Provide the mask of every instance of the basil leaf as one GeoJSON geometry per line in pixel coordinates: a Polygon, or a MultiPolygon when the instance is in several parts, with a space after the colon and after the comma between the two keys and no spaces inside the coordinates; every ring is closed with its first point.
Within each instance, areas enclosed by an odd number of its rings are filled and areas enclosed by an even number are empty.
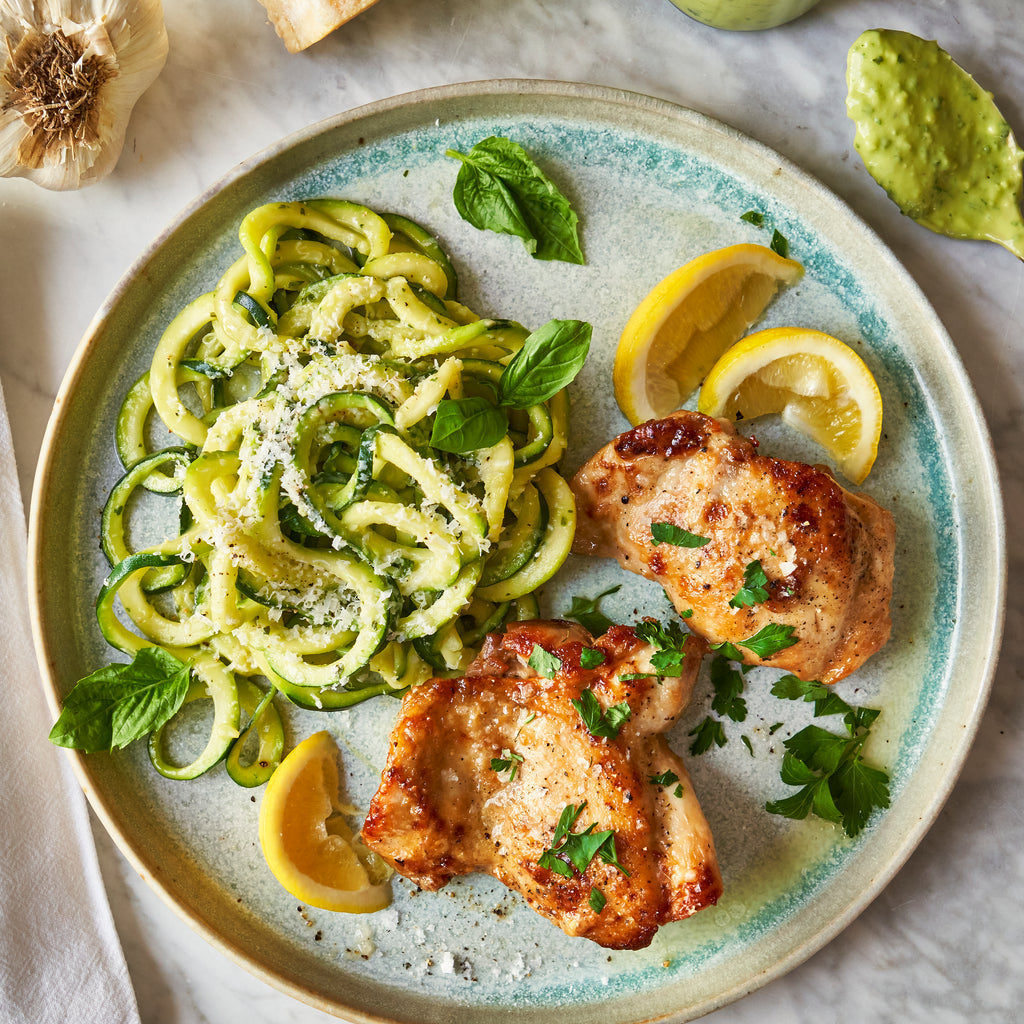
{"type": "Polygon", "coordinates": [[[551,320],[542,327],[530,334],[522,347],[505,368],[499,382],[499,399],[501,404],[517,409],[525,409],[548,400],[570,383],[580,371],[588,355],[592,333],[591,324],[576,320],[551,320]]]}
{"type": "Polygon", "coordinates": [[[661,543],[666,543],[685,548],[695,548],[704,546],[710,542],[710,538],[704,537],[667,522],[652,522],[651,527],[652,543],[656,546],[661,543]]]}
{"type": "Polygon", "coordinates": [[[55,745],[93,752],[116,749],[147,735],[167,722],[181,707],[189,687],[190,667],[160,648],[150,647],[139,651],[130,664],[112,664],[100,669],[76,683],[66,698],[61,713],[48,736],[55,745]]]}
{"type": "Polygon", "coordinates": [[[462,161],[453,192],[453,201],[461,217],[478,229],[510,234],[522,239],[529,253],[538,260],[558,260],[578,264],[585,263],[579,242],[578,217],[567,199],[520,145],[506,138],[492,136],[475,144],[467,155],[450,149],[445,154],[462,161]]]}
{"type": "Polygon", "coordinates": [[[465,161],[457,176],[453,192],[453,202],[461,217],[477,229],[513,235],[523,240],[530,255],[536,254],[537,240],[525,219],[516,198],[499,176],[469,162],[471,158],[449,149],[445,154],[465,161]]]}
{"type": "Polygon", "coordinates": [[[434,419],[430,443],[434,448],[451,453],[462,454],[494,446],[508,433],[508,422],[506,414],[482,396],[457,399],[443,399],[439,402],[434,419]]]}
{"type": "Polygon", "coordinates": [[[562,662],[557,656],[547,651],[539,645],[535,643],[527,664],[542,676],[549,678],[553,677],[562,667],[562,662]]]}

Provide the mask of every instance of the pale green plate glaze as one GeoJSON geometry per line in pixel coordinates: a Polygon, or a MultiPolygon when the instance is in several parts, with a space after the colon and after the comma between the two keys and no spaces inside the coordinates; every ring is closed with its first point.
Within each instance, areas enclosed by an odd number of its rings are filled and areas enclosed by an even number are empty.
{"type": "MultiPolygon", "coordinates": [[[[565,936],[488,878],[473,877],[426,895],[398,881],[393,909],[365,919],[298,909],[264,866],[257,844],[256,804],[218,769],[195,783],[170,783],[151,771],[141,744],[114,756],[74,757],[75,768],[98,814],[133,864],[183,917],[220,949],[274,985],[328,1011],[359,1021],[449,1022],[550,1021],[609,1023],[692,1019],[778,976],[835,936],[880,890],[924,834],[953,784],[984,706],[1001,630],[1005,561],[1001,505],[990,445],[976,400],[943,327],[891,253],[834,195],[769,150],[702,116],[650,98],[577,85],[502,81],[445,88],[387,100],[313,127],[249,161],[189,208],[118,285],[98,314],[73,362],[50,425],[34,499],[32,541],[37,640],[54,707],[77,679],[109,660],[91,614],[104,569],[96,545],[98,511],[118,471],[111,443],[113,417],[126,386],[144,369],[163,326],[187,299],[211,286],[238,250],[235,227],[250,207],[275,199],[333,194],[406,214],[430,227],[446,245],[461,275],[461,298],[479,311],[538,326],[555,316],[584,318],[595,324],[594,354],[573,389],[573,438],[567,471],[625,427],[611,394],[611,363],[618,334],[632,309],[659,278],[701,252],[739,241],[768,241],[773,227],[783,232],[807,276],[772,307],[765,323],[817,327],[854,344],[877,376],[886,408],[882,447],[865,489],[896,513],[898,536],[893,638],[885,649],[839,688],[844,697],[882,708],[869,756],[892,772],[893,804],[854,842],[816,821],[793,823],[765,814],[763,804],[788,792],[777,778],[782,739],[808,721],[806,710],[770,696],[771,671],[748,676],[748,719],[728,726],[729,744],[689,763],[717,842],[727,892],[718,907],[663,929],[648,951],[616,954],[565,936]],[[522,143],[570,197],[581,216],[585,267],[531,261],[517,239],[478,232],[457,218],[449,196],[458,165],[442,154],[495,133],[522,143]],[[762,211],[770,228],[758,229],[740,219],[750,208],[762,211]]],[[[349,797],[364,808],[376,782],[396,704],[383,700],[352,713],[292,715],[292,740],[327,726],[346,751],[349,797]]],[[[604,562],[573,559],[544,594],[545,614],[566,612],[571,595],[623,584],[604,608],[622,621],[668,611],[661,590],[604,562]]],[[[776,424],[756,424],[765,451],[820,462],[821,453],[776,424]]],[[[685,751],[688,731],[706,713],[708,686],[703,682],[674,740],[685,751]]]]}

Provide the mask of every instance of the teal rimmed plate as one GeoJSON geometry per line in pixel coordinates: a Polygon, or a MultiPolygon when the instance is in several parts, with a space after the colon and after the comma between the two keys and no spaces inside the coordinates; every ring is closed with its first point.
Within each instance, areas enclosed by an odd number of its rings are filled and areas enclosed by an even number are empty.
{"type": "MultiPolygon", "coordinates": [[[[588,319],[595,327],[592,356],[573,388],[573,434],[566,472],[626,426],[611,395],[611,366],[618,335],[629,314],[654,283],[693,256],[723,245],[784,234],[807,275],[772,306],[764,322],[821,328],[856,347],[877,377],[886,407],[879,460],[863,488],[895,513],[898,528],[892,640],[838,691],[851,702],[881,708],[867,755],[892,774],[892,804],[853,842],[822,821],[791,822],[765,813],[764,803],[790,792],[778,778],[782,739],[808,722],[809,709],[770,696],[772,672],[760,669],[747,675],[748,718],[726,723],[727,745],[687,761],[718,846],[727,892],[717,907],[662,929],[649,950],[613,953],[564,935],[487,877],[467,877],[432,895],[397,881],[391,909],[357,918],[302,908],[274,882],[258,851],[255,803],[218,769],[194,783],[169,782],[151,770],[141,743],[114,755],[71,756],[83,788],[119,847],[159,894],[211,943],[274,986],[353,1021],[524,1021],[625,1022],[690,1020],[752,990],[808,957],[852,920],[893,876],[932,822],[957,776],[985,702],[1001,631],[1005,568],[1002,511],[991,448],[977,402],[945,331],[909,276],[874,234],[831,193],[778,155],[700,114],[643,96],[572,84],[502,80],[441,88],[386,100],[311,127],[238,168],[184,212],[115,288],[83,339],[60,393],[44,445],[30,522],[36,643],[54,711],[75,680],[110,660],[92,617],[95,594],[105,571],[96,544],[99,509],[118,472],[111,439],[119,397],[146,365],[164,325],[189,298],[210,287],[238,251],[237,224],[251,207],[272,200],[334,194],[413,217],[437,233],[459,269],[462,300],[482,314],[513,318],[533,328],[554,317],[588,319]],[[457,218],[450,199],[457,163],[443,154],[497,133],[525,145],[580,212],[586,266],[534,262],[517,239],[478,232],[457,218]],[[765,215],[762,229],[741,219],[751,209],[765,215]]],[[[288,724],[292,742],[325,726],[337,736],[345,756],[348,798],[365,809],[381,766],[396,705],[384,699],[353,712],[292,714],[288,724]]],[[[622,622],[669,611],[661,590],[604,562],[572,558],[542,597],[545,615],[565,613],[573,596],[622,585],[603,607],[622,622]]],[[[757,422],[762,451],[819,462],[823,454],[778,424],[757,422]]],[[[707,712],[709,685],[703,680],[673,740],[685,752],[688,732],[707,712]]]]}

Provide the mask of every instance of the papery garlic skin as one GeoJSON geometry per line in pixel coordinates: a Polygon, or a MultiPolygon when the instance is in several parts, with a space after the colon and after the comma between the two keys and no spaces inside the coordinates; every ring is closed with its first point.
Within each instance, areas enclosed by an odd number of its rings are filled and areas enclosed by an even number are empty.
{"type": "Polygon", "coordinates": [[[166,62],[168,43],[161,0],[0,0],[0,177],[21,176],[53,191],[74,189],[97,182],[114,168],[122,150],[129,116],[138,98],[153,82],[166,62]]]}

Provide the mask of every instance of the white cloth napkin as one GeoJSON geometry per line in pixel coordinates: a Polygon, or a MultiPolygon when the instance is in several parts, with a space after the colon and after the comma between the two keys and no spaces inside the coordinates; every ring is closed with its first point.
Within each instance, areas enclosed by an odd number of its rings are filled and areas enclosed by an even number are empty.
{"type": "Polygon", "coordinates": [[[0,1021],[4,1024],[138,1024],[139,1017],[121,946],[115,930],[99,870],[85,800],[63,753],[46,739],[52,723],[39,678],[29,626],[26,568],[26,529],[7,415],[0,387],[0,590],[4,612],[0,636],[0,684],[4,699],[0,714],[0,1021]]]}

